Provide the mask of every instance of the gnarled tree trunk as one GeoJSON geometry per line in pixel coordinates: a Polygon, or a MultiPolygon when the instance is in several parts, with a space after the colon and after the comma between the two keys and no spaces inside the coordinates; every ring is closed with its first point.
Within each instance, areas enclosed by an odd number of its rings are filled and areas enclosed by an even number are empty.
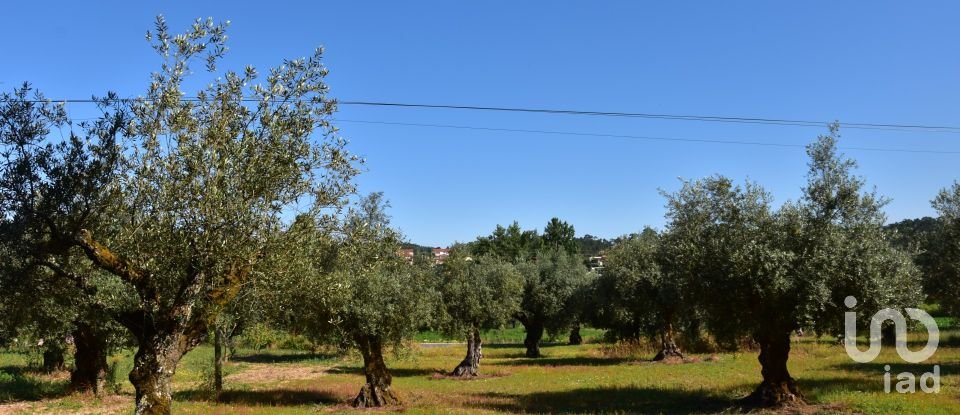
{"type": "Polygon", "coordinates": [[[399,404],[400,400],[395,396],[390,388],[392,383],[392,377],[384,362],[381,339],[376,337],[358,336],[355,340],[360,350],[364,363],[364,371],[366,382],[353,402],[353,406],[357,408],[380,407],[399,404]]]}
{"type": "Polygon", "coordinates": [[[791,348],[790,339],[790,329],[782,332],[766,335],[754,336],[761,349],[758,359],[762,367],[763,381],[752,394],[742,400],[743,405],[751,407],[777,407],[795,404],[803,404],[804,400],[794,380],[790,375],[787,366],[787,362],[791,348]]]}
{"type": "Polygon", "coordinates": [[[542,356],[540,352],[540,344],[544,331],[544,327],[542,323],[532,321],[524,324],[526,333],[525,335],[524,344],[526,348],[526,357],[533,358],[538,358],[542,356]]]}
{"type": "Polygon", "coordinates": [[[64,357],[65,351],[63,346],[57,342],[47,342],[46,347],[42,355],[42,370],[45,372],[51,372],[64,370],[65,365],[65,361],[64,357]]]}
{"type": "Polygon", "coordinates": [[[891,345],[891,346],[896,344],[896,326],[893,324],[888,324],[881,327],[881,343],[884,345],[891,345]]]}
{"type": "Polygon", "coordinates": [[[451,376],[477,376],[479,369],[479,363],[482,356],[482,349],[479,329],[473,328],[467,338],[467,352],[466,356],[460,364],[455,368],[451,374],[451,376]]]}
{"type": "Polygon", "coordinates": [[[179,360],[188,349],[182,346],[181,335],[165,335],[156,334],[141,337],[139,347],[134,359],[134,367],[129,375],[129,379],[135,388],[136,394],[136,402],[135,415],[167,415],[171,414],[172,394],[172,378],[175,372],[179,360]]]}
{"type": "Polygon", "coordinates": [[[661,349],[653,360],[657,361],[683,360],[683,355],[680,349],[675,342],[673,334],[673,327],[671,323],[666,323],[661,333],[661,349]]]}
{"type": "Polygon", "coordinates": [[[580,333],[580,328],[581,328],[579,324],[572,326],[569,338],[569,345],[580,345],[583,343],[583,339],[580,333]]]}
{"type": "Polygon", "coordinates": [[[73,335],[75,348],[74,361],[75,368],[71,374],[71,389],[82,392],[91,391],[97,396],[102,396],[106,391],[106,387],[108,367],[107,361],[108,349],[107,341],[103,333],[85,322],[77,322],[73,335]]]}

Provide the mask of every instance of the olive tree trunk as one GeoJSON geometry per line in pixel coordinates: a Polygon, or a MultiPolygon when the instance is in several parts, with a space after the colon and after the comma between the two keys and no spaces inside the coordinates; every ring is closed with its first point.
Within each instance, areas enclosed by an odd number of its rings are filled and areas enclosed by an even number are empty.
{"type": "Polygon", "coordinates": [[[172,394],[172,380],[178,364],[183,355],[200,341],[196,338],[190,338],[179,332],[153,332],[139,337],[139,347],[134,358],[134,366],[128,377],[135,389],[136,400],[135,415],[167,415],[171,414],[172,394]]]}
{"type": "Polygon", "coordinates": [[[45,372],[51,372],[60,371],[65,368],[65,349],[59,342],[47,342],[46,346],[42,355],[42,370],[45,372]]]}
{"type": "Polygon", "coordinates": [[[661,361],[682,360],[684,356],[674,340],[674,333],[672,323],[666,323],[661,333],[661,348],[657,355],[652,359],[655,361],[661,361]]]}
{"type": "Polygon", "coordinates": [[[542,356],[540,352],[540,344],[544,331],[544,327],[542,323],[536,322],[529,322],[524,324],[526,333],[525,335],[524,344],[526,348],[526,357],[533,358],[538,358],[542,356]]]}
{"type": "Polygon", "coordinates": [[[467,338],[467,351],[466,356],[460,364],[452,371],[451,376],[477,376],[479,372],[479,363],[482,356],[482,343],[480,337],[479,329],[473,328],[467,338]]]}
{"type": "Polygon", "coordinates": [[[569,338],[569,345],[580,345],[583,343],[583,339],[580,333],[581,328],[579,324],[572,326],[569,338]]]}
{"type": "Polygon", "coordinates": [[[791,347],[790,338],[790,330],[776,334],[754,336],[760,347],[760,353],[758,359],[762,367],[763,381],[752,394],[743,399],[742,403],[746,406],[757,407],[778,407],[786,405],[804,403],[803,398],[794,380],[790,375],[787,367],[787,363],[791,347]]]}
{"type": "Polygon", "coordinates": [[[215,395],[218,400],[222,393],[223,389],[223,364],[227,359],[226,348],[226,336],[222,327],[217,326],[214,330],[214,389],[215,395]]]}
{"type": "Polygon", "coordinates": [[[91,392],[98,396],[102,396],[106,391],[108,367],[107,361],[108,353],[107,341],[103,333],[86,323],[77,322],[73,335],[75,348],[74,361],[74,369],[71,374],[71,389],[80,392],[91,392]]]}
{"type": "Polygon", "coordinates": [[[397,405],[401,402],[393,393],[391,389],[392,377],[384,362],[382,342],[380,338],[367,336],[358,336],[355,340],[360,350],[363,359],[366,382],[353,402],[353,406],[357,408],[378,407],[397,405]]]}

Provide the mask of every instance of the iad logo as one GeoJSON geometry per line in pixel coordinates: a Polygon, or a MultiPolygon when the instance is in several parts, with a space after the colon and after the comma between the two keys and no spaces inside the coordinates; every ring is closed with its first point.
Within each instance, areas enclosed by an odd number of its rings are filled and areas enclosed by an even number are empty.
{"type": "MultiPolygon", "coordinates": [[[[919,351],[915,352],[908,349],[907,344],[907,323],[903,314],[896,310],[889,308],[885,308],[873,315],[870,323],[869,348],[864,352],[859,350],[856,343],[857,331],[856,312],[851,311],[845,312],[845,329],[844,344],[847,354],[855,361],[861,363],[868,363],[877,358],[882,348],[881,339],[881,329],[884,322],[890,320],[895,326],[895,344],[898,355],[905,361],[912,363],[920,363],[930,358],[937,350],[939,343],[939,330],[935,321],[929,314],[922,310],[914,308],[905,309],[910,318],[920,321],[925,327],[929,335],[926,345],[919,351]]],[[[939,365],[933,365],[933,372],[921,374],[919,385],[922,391],[928,393],[939,393],[940,387],[940,370],[939,365]]],[[[908,372],[904,372],[897,375],[896,391],[900,393],[915,393],[917,388],[917,380],[915,374],[908,372]]],[[[888,394],[891,390],[891,382],[890,365],[885,365],[884,388],[888,394]]],[[[857,305],[856,297],[848,296],[844,302],[847,307],[851,309],[857,305]]]]}

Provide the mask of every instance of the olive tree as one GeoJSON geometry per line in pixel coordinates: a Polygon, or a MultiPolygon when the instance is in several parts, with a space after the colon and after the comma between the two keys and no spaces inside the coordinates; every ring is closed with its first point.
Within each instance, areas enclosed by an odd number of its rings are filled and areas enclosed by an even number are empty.
{"type": "Polygon", "coordinates": [[[590,279],[589,273],[577,254],[570,254],[578,249],[573,239],[574,233],[573,227],[555,218],[546,225],[550,235],[544,238],[534,230],[523,231],[516,221],[507,228],[499,225],[490,236],[479,237],[473,244],[473,254],[478,255],[490,255],[513,263],[524,278],[520,310],[513,317],[524,325],[526,353],[527,357],[540,357],[540,344],[545,330],[555,335],[577,323],[577,303],[574,296],[586,292],[582,289],[590,279]]]}
{"type": "Polygon", "coordinates": [[[44,367],[51,370],[63,367],[67,336],[73,336],[75,349],[71,385],[74,390],[103,394],[107,372],[106,358],[111,348],[122,345],[125,339],[111,319],[116,306],[123,304],[124,290],[109,286],[99,271],[80,260],[70,249],[74,245],[71,236],[83,227],[98,227],[105,223],[97,213],[109,194],[103,190],[109,184],[117,159],[117,150],[108,140],[121,128],[118,114],[107,112],[95,122],[72,126],[61,105],[52,104],[27,83],[13,91],[0,96],[0,251],[6,259],[0,267],[0,285],[5,293],[0,300],[6,310],[0,318],[6,321],[7,337],[29,333],[44,340],[44,367]],[[50,134],[55,129],[62,133],[67,128],[65,140],[52,140],[50,134]],[[93,288],[90,281],[109,287],[106,294],[93,288]],[[63,282],[62,276],[76,277],[63,282]]]}
{"type": "Polygon", "coordinates": [[[763,381],[742,403],[748,406],[773,406],[803,402],[803,398],[787,367],[791,333],[799,327],[813,326],[821,333],[837,333],[841,330],[847,295],[856,297],[862,309],[870,310],[918,304],[920,293],[919,275],[908,256],[890,246],[883,233],[882,199],[874,193],[863,191],[863,180],[851,174],[855,163],[838,155],[836,151],[836,129],[832,128],[830,133],[809,146],[810,168],[803,198],[798,203],[788,203],[775,213],[771,208],[771,198],[761,187],[751,183],[739,187],[725,177],[714,177],[685,183],[679,192],[668,194],[668,228],[667,253],[692,269],[696,276],[689,283],[691,299],[702,309],[708,327],[720,340],[750,335],[760,347],[759,359],[763,381]]]}
{"type": "Polygon", "coordinates": [[[552,335],[556,335],[567,329],[575,322],[576,316],[570,309],[571,300],[589,280],[590,274],[579,257],[570,255],[563,249],[554,248],[542,250],[536,254],[536,260],[519,263],[517,267],[524,279],[520,309],[514,317],[525,326],[525,338],[526,356],[533,358],[541,357],[540,344],[545,331],[552,335]]]}
{"type": "Polygon", "coordinates": [[[353,402],[354,407],[378,407],[398,404],[400,400],[391,388],[392,376],[384,360],[384,350],[390,346],[396,350],[419,329],[431,323],[439,300],[434,287],[432,265],[418,262],[410,264],[398,254],[402,240],[400,233],[391,228],[386,211],[387,205],[381,193],[374,193],[363,198],[344,215],[336,233],[323,232],[324,226],[312,223],[302,223],[306,232],[316,232],[316,236],[305,240],[316,256],[302,265],[308,276],[287,288],[288,300],[297,304],[292,318],[317,340],[335,341],[360,351],[366,381],[353,402]]]}
{"type": "MultiPolygon", "coordinates": [[[[266,257],[288,253],[285,229],[292,210],[306,211],[308,215],[322,216],[341,206],[352,189],[356,158],[348,154],[328,119],[337,106],[328,96],[320,48],[309,58],[290,60],[272,71],[261,84],[255,68],[226,72],[190,97],[182,90],[197,58],[203,58],[211,73],[226,50],[225,24],[198,20],[185,34],[173,35],[162,18],[157,19],[156,30],[146,36],[163,60],[159,71],[153,73],[144,96],[130,100],[104,99],[103,108],[112,109],[109,126],[97,137],[104,148],[116,148],[117,162],[110,164],[103,185],[96,188],[95,203],[54,210],[35,223],[56,253],[82,257],[87,265],[128,291],[134,300],[114,315],[136,340],[138,347],[129,379],[136,389],[136,414],[168,414],[171,402],[171,379],[182,356],[200,343],[222,309],[233,300],[241,286],[250,280],[266,257]]],[[[41,264],[62,279],[71,282],[87,292],[97,291],[98,279],[72,270],[50,255],[41,264]]]]}
{"type": "Polygon", "coordinates": [[[661,347],[654,360],[682,359],[683,355],[674,338],[674,328],[688,304],[683,297],[683,279],[669,271],[669,265],[663,265],[669,258],[663,258],[660,237],[652,228],[646,228],[640,233],[620,238],[618,243],[608,251],[603,271],[593,284],[594,326],[610,329],[619,338],[636,339],[643,335],[659,335],[661,347]]]}
{"type": "Polygon", "coordinates": [[[941,190],[933,200],[932,205],[939,215],[940,225],[934,235],[934,241],[930,245],[930,252],[926,254],[930,264],[927,278],[936,292],[935,298],[952,315],[960,315],[960,182],[954,182],[952,186],[941,190]]]}
{"type": "Polygon", "coordinates": [[[523,290],[523,278],[513,265],[494,257],[487,256],[472,258],[462,246],[454,247],[450,256],[438,268],[438,283],[443,307],[444,315],[442,327],[444,331],[451,334],[465,337],[467,341],[467,350],[465,358],[452,372],[452,376],[477,376],[482,352],[480,330],[499,328],[506,324],[518,311],[523,290]]]}

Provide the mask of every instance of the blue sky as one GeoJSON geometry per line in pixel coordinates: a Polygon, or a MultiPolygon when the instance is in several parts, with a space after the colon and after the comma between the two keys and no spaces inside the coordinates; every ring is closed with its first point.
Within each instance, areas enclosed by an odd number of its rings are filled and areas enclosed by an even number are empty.
{"type": "MultiPolygon", "coordinates": [[[[85,98],[111,89],[126,97],[141,94],[159,61],[143,39],[156,14],[165,14],[172,29],[185,28],[197,16],[230,21],[230,52],[221,69],[253,64],[263,71],[285,59],[307,55],[323,44],[334,97],[349,100],[524,107],[960,126],[960,4],[949,2],[924,2],[921,8],[907,2],[660,2],[310,2],[96,2],[97,8],[78,2],[33,1],[7,4],[0,18],[0,88],[7,90],[28,79],[52,98],[85,98]]],[[[516,219],[526,228],[541,227],[554,215],[574,224],[578,233],[611,237],[663,223],[663,200],[657,189],[676,190],[682,178],[697,178],[717,173],[761,183],[780,201],[797,198],[804,181],[806,159],[803,149],[418,127],[351,122],[357,120],[647,136],[805,144],[826,131],[825,127],[795,127],[612,118],[341,106],[338,125],[354,151],[369,160],[359,182],[362,192],[383,191],[392,202],[394,223],[416,242],[435,246],[469,240],[516,219]]],[[[960,177],[960,155],[851,151],[868,183],[893,200],[886,210],[891,221],[933,214],[928,202],[937,191],[960,177]]],[[[840,146],[960,151],[960,134],[901,132],[845,129],[840,146]]],[[[67,109],[80,118],[91,109],[74,103],[67,109]]]]}

